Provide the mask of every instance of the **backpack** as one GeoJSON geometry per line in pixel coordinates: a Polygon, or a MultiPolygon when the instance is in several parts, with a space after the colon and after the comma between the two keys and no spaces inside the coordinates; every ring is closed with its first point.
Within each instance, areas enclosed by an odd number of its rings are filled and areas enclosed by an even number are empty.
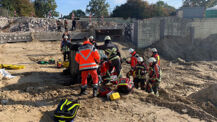
{"type": "Polygon", "coordinates": [[[133,81],[128,78],[120,78],[120,80],[118,82],[117,87],[117,91],[121,93],[129,93],[131,90],[132,92],[132,90],[134,86],[134,85],[133,81]]]}
{"type": "Polygon", "coordinates": [[[57,122],[73,122],[73,121],[76,116],[77,112],[80,107],[80,106],[77,102],[73,102],[67,99],[63,99],[65,100],[62,100],[59,104],[57,108],[54,112],[54,121],[57,122]]]}

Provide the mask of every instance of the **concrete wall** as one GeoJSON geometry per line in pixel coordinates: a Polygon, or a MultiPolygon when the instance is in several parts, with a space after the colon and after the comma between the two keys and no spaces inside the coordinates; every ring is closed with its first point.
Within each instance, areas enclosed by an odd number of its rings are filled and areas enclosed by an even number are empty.
{"type": "Polygon", "coordinates": [[[140,21],[137,21],[136,24],[138,27],[137,26],[138,31],[137,32],[138,34],[136,46],[139,48],[141,48],[146,47],[150,45],[155,41],[160,39],[160,20],[155,18],[152,19],[140,21]]]}
{"type": "MultiPolygon", "coordinates": [[[[4,43],[17,42],[28,42],[33,40],[33,39],[41,41],[46,41],[59,40],[63,40],[61,39],[62,37],[62,33],[56,32],[33,32],[35,33],[27,32],[21,32],[19,33],[0,33],[0,44],[4,43]]],[[[83,39],[85,37],[89,36],[89,33],[87,32],[72,32],[74,33],[69,33],[72,39],[83,39]]]]}
{"type": "Polygon", "coordinates": [[[194,29],[194,39],[204,39],[213,34],[217,34],[217,18],[209,18],[205,19],[205,18],[203,19],[194,19],[192,23],[191,24],[191,25],[194,29]]]}
{"type": "Polygon", "coordinates": [[[136,41],[134,44],[139,48],[143,48],[147,47],[151,45],[155,42],[163,39],[170,36],[177,37],[189,37],[193,40],[190,41],[193,41],[197,39],[204,39],[213,34],[217,34],[217,18],[212,18],[192,19],[188,19],[173,17],[166,17],[164,18],[155,18],[137,21],[134,23],[137,30],[134,31],[136,37],[134,38],[136,41]]]}
{"type": "Polygon", "coordinates": [[[28,33],[4,33],[0,34],[0,45],[1,43],[14,42],[25,42],[32,41],[32,39],[31,34],[27,32],[28,33]]]}

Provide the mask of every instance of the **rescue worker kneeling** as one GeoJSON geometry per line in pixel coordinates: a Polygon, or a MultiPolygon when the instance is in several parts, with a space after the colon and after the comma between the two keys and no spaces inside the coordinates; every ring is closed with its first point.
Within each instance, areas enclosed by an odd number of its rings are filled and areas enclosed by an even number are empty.
{"type": "Polygon", "coordinates": [[[157,63],[157,60],[155,58],[151,57],[151,59],[150,57],[148,61],[149,63],[149,79],[147,85],[147,92],[154,94],[157,96],[159,96],[159,91],[158,93],[159,86],[161,79],[161,72],[160,67],[157,63]]]}
{"type": "Polygon", "coordinates": [[[87,78],[89,74],[90,74],[93,80],[93,96],[95,97],[97,96],[98,86],[98,76],[97,72],[98,64],[100,61],[100,56],[97,50],[87,38],[86,41],[84,41],[82,46],[80,47],[79,48],[77,53],[76,54],[75,59],[79,64],[79,70],[81,71],[82,83],[80,95],[87,94],[86,92],[87,86],[87,78]]]}
{"type": "Polygon", "coordinates": [[[139,83],[142,90],[145,90],[145,84],[146,78],[147,68],[142,57],[138,57],[137,60],[138,62],[136,66],[135,67],[135,71],[134,69],[135,74],[134,83],[136,89],[140,88],[139,87],[139,83]]]}

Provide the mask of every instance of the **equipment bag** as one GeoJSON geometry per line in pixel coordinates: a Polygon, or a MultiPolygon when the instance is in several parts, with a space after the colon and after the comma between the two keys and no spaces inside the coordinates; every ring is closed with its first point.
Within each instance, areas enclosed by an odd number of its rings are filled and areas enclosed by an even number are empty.
{"type": "Polygon", "coordinates": [[[128,93],[133,89],[134,85],[133,81],[128,78],[120,78],[120,80],[118,82],[117,86],[117,90],[121,93],[128,93]]]}
{"type": "Polygon", "coordinates": [[[80,106],[77,102],[73,102],[67,99],[63,99],[65,100],[62,100],[59,104],[57,108],[54,112],[54,121],[57,122],[73,122],[73,121],[76,116],[77,112],[80,107],[80,106]]]}
{"type": "Polygon", "coordinates": [[[100,86],[98,92],[99,92],[99,96],[103,97],[107,95],[108,93],[112,91],[109,87],[105,86],[100,86]]]}

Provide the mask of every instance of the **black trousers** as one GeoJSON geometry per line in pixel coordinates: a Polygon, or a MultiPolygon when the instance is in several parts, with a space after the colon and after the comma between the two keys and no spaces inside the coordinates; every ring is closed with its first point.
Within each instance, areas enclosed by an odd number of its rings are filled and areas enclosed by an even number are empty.
{"type": "Polygon", "coordinates": [[[152,90],[153,90],[155,94],[156,94],[159,89],[159,86],[160,82],[159,81],[155,81],[149,80],[147,86],[146,85],[147,89],[146,87],[147,92],[149,92],[150,94],[152,88],[152,90]]]}
{"type": "Polygon", "coordinates": [[[65,62],[67,58],[69,61],[69,58],[70,52],[65,52],[63,54],[64,60],[65,62]]]}
{"type": "Polygon", "coordinates": [[[145,82],[146,80],[145,79],[141,79],[135,78],[134,81],[135,88],[138,89],[139,88],[139,84],[140,84],[140,88],[143,90],[145,90],[145,82]]]}
{"type": "Polygon", "coordinates": [[[112,60],[110,64],[108,65],[110,65],[109,68],[109,70],[110,74],[113,69],[114,66],[117,73],[118,77],[119,76],[122,68],[121,66],[121,62],[120,59],[114,59],[116,60],[112,60]]]}

